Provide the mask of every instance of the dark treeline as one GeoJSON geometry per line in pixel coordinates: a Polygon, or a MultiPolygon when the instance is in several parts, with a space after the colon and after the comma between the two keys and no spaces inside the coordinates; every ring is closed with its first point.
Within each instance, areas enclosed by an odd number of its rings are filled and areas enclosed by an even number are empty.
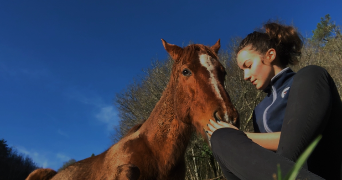
{"type": "Polygon", "coordinates": [[[0,141],[0,179],[3,180],[24,180],[29,174],[31,172],[39,167],[28,157],[18,153],[14,148],[8,147],[7,142],[3,139],[1,140],[0,141]]]}
{"type": "MultiPolygon", "coordinates": [[[[149,116],[155,105],[159,100],[169,80],[173,60],[169,58],[161,61],[157,60],[153,61],[150,68],[145,71],[145,76],[141,77],[121,92],[116,95],[115,104],[119,111],[120,123],[116,130],[115,136],[113,136],[113,142],[117,142],[130,128],[139,123],[143,123],[149,116]]],[[[335,81],[340,94],[342,94],[342,38],[339,27],[333,22],[328,14],[321,19],[313,33],[313,37],[303,37],[304,44],[298,65],[291,67],[295,72],[308,65],[318,65],[326,68],[335,81]]],[[[232,39],[229,45],[226,49],[221,49],[219,53],[219,59],[226,69],[227,75],[225,83],[225,87],[229,94],[233,103],[239,112],[241,124],[240,129],[247,132],[253,132],[252,120],[252,113],[255,106],[263,99],[266,94],[261,91],[256,90],[252,84],[243,80],[243,73],[238,67],[236,63],[236,56],[234,52],[242,38],[237,37],[232,39]]],[[[185,178],[191,180],[210,179],[214,178],[221,179],[222,175],[219,165],[214,159],[210,149],[198,135],[194,134],[191,142],[188,147],[186,154],[187,176],[185,178]]]]}

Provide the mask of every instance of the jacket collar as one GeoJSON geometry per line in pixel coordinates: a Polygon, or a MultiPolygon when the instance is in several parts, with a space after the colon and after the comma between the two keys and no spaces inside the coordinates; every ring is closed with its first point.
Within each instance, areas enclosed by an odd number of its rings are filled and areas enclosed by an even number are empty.
{"type": "Polygon", "coordinates": [[[279,89],[290,76],[291,78],[294,74],[294,72],[288,67],[286,67],[277,74],[272,78],[270,83],[263,91],[267,93],[270,93],[272,90],[272,85],[275,89],[279,89]]]}

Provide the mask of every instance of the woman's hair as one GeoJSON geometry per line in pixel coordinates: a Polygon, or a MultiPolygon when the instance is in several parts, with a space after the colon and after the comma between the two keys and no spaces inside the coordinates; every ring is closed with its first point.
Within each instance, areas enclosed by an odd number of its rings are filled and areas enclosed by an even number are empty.
{"type": "Polygon", "coordinates": [[[282,66],[286,66],[289,64],[294,65],[298,63],[297,55],[298,57],[301,53],[301,50],[303,45],[302,36],[298,33],[294,27],[290,26],[282,25],[278,23],[273,22],[269,22],[263,25],[264,30],[265,28],[265,32],[259,32],[255,31],[247,35],[247,37],[242,40],[237,50],[236,51],[236,55],[242,49],[247,46],[251,44],[253,50],[257,51],[262,55],[266,53],[270,48],[274,48],[276,50],[276,54],[282,66]]]}

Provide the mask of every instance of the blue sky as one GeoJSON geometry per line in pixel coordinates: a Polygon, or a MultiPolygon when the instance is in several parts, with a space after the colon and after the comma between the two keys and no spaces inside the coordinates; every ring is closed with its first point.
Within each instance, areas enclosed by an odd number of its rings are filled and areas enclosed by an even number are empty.
{"type": "Polygon", "coordinates": [[[206,1],[202,0],[164,1],[130,1],[102,0],[98,1],[62,0],[36,1],[8,1],[1,1],[0,10],[0,138],[3,138],[19,152],[29,156],[40,166],[52,168],[56,170],[66,161],[72,158],[79,160],[89,157],[92,153],[99,154],[112,145],[110,135],[114,133],[113,128],[119,121],[117,109],[113,103],[116,94],[123,90],[139,76],[143,74],[142,69],[149,68],[152,59],[167,59],[167,54],[162,45],[161,38],[172,44],[185,45],[190,41],[212,46],[220,37],[222,50],[226,47],[231,38],[237,36],[244,37],[269,19],[280,18],[288,24],[293,23],[304,36],[311,35],[321,17],[329,13],[336,24],[342,25],[342,1],[304,1],[298,2],[286,0],[277,2],[273,0],[245,1],[206,1]]]}

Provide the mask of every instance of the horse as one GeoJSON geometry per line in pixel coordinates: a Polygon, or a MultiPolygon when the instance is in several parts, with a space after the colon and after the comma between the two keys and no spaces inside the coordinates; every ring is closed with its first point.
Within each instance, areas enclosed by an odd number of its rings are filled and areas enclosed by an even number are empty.
{"type": "MultiPolygon", "coordinates": [[[[165,40],[161,39],[165,49],[174,61],[169,82],[162,95],[149,117],[144,123],[137,125],[131,129],[129,133],[103,153],[80,161],[73,164],[55,175],[52,180],[79,180],[84,179],[101,180],[105,179],[116,180],[175,180],[184,179],[186,170],[184,155],[192,134],[196,131],[198,133],[209,142],[205,132],[210,119],[220,120],[234,124],[238,124],[238,113],[233,105],[227,92],[224,87],[224,83],[226,74],[225,69],[222,64],[218,61],[218,53],[220,46],[220,39],[211,47],[200,44],[195,44],[189,45],[183,48],[166,42],[165,40]]],[[[29,178],[26,180],[34,180],[29,178]]]]}
{"type": "Polygon", "coordinates": [[[48,168],[44,169],[37,169],[30,173],[28,177],[25,179],[34,180],[49,180],[58,173],[52,169],[48,168]]]}

